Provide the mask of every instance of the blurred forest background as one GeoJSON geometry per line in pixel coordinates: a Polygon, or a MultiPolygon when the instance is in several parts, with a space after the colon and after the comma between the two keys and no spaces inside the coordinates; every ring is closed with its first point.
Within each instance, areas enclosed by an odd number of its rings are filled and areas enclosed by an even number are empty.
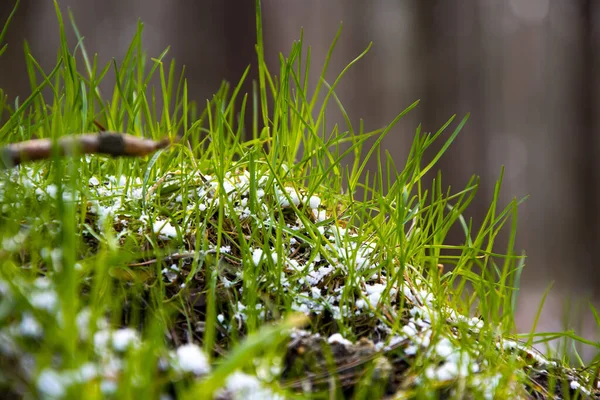
{"type": "MultiPolygon", "coordinates": [[[[362,117],[368,130],[382,127],[416,99],[422,99],[418,109],[404,118],[383,143],[401,166],[416,127],[421,121],[426,131],[435,131],[453,114],[472,113],[468,124],[440,164],[445,184],[459,190],[472,174],[481,175],[482,187],[469,211],[476,221],[482,220],[502,165],[506,166],[502,198],[505,205],[513,197],[531,196],[519,210],[518,249],[525,249],[529,258],[522,280],[518,318],[519,331],[530,330],[544,290],[554,282],[537,330],[563,330],[566,324],[589,339],[599,339],[588,305],[590,300],[598,306],[600,275],[597,262],[600,234],[600,184],[599,90],[600,2],[592,0],[379,0],[366,2],[357,0],[263,0],[265,51],[273,73],[276,69],[279,51],[286,54],[304,26],[306,43],[313,47],[313,75],[318,75],[328,48],[342,20],[344,26],[328,76],[331,83],[338,72],[373,41],[371,52],[350,70],[337,91],[355,125],[362,117]]],[[[144,42],[150,56],[158,56],[168,45],[179,66],[185,65],[190,97],[202,104],[217,90],[222,80],[237,82],[246,66],[254,62],[255,25],[254,1],[186,0],[58,0],[63,10],[71,7],[89,52],[98,53],[101,64],[124,55],[139,18],[145,23],[144,42]]],[[[34,55],[48,71],[56,59],[59,35],[52,1],[24,0],[8,33],[9,48],[0,61],[0,83],[11,99],[28,96],[29,90],[23,55],[23,41],[27,39],[34,55]]],[[[13,6],[13,1],[0,1],[0,18],[3,22],[13,6]]],[[[77,43],[71,34],[71,48],[77,43]]]]}

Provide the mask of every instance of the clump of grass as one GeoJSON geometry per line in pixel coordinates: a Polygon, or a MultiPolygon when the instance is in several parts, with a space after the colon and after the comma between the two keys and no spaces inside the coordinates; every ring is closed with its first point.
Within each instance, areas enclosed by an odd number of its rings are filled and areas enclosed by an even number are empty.
{"type": "Polygon", "coordinates": [[[417,129],[409,156],[401,168],[379,147],[382,140],[417,103],[411,104],[383,129],[371,132],[353,127],[334,91],[341,77],[366,51],[349,64],[330,86],[324,79],[333,49],[329,53],[317,87],[308,89],[311,52],[300,36],[287,57],[281,55],[278,75],[272,74],[264,63],[260,7],[257,2],[257,65],[259,79],[251,95],[240,93],[248,70],[236,86],[223,85],[203,109],[188,101],[186,80],[165,55],[149,59],[143,51],[141,23],[122,62],[101,66],[88,53],[71,16],[71,24],[79,39],[76,47],[67,45],[63,16],[56,6],[61,38],[56,67],[46,74],[25,45],[26,63],[33,94],[21,103],[0,105],[8,120],[0,129],[2,143],[92,131],[96,125],[153,139],[168,135],[177,143],[147,159],[65,158],[19,166],[0,175],[0,265],[0,353],[2,385],[12,394],[62,398],[147,398],[160,397],[240,398],[333,397],[575,398],[596,395],[594,367],[570,369],[565,360],[551,361],[532,350],[535,334],[523,343],[515,333],[514,315],[519,277],[525,260],[514,252],[516,200],[502,208],[497,204],[501,178],[495,188],[492,203],[483,223],[477,227],[463,216],[479,185],[475,177],[458,193],[443,189],[440,172],[428,188],[423,181],[467,121],[454,122],[454,116],[434,134],[417,129]],[[329,124],[324,111],[331,101],[338,105],[346,125],[329,124]],[[457,224],[464,232],[463,244],[448,245],[446,235],[457,224]],[[508,247],[502,251],[493,244],[497,235],[508,230],[508,247]],[[439,140],[444,144],[429,162],[424,152],[439,140]],[[103,93],[98,85],[109,78],[115,81],[112,93],[103,93]],[[376,171],[365,170],[371,157],[378,161],[376,171]],[[159,77],[159,88],[150,87],[152,77],[159,77]],[[49,88],[49,99],[40,93],[49,88]]]}

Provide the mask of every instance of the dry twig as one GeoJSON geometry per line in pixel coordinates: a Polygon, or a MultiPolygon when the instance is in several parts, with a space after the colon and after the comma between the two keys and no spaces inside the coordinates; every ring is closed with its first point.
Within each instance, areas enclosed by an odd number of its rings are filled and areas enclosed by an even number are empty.
{"type": "Polygon", "coordinates": [[[51,139],[38,139],[10,144],[0,149],[0,168],[11,168],[25,162],[52,158],[55,144],[60,155],[79,154],[104,154],[112,157],[125,156],[141,157],[168,146],[171,142],[169,138],[158,141],[146,139],[123,133],[103,132],[68,136],[63,137],[55,141],[51,139]]]}

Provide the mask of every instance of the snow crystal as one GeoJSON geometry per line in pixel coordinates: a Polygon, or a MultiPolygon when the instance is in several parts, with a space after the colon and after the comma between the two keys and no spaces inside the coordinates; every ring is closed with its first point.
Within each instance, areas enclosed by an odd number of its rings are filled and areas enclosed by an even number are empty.
{"type": "Polygon", "coordinates": [[[592,395],[592,393],[588,390],[583,387],[580,382],[576,381],[577,380],[572,380],[570,383],[570,388],[573,390],[578,390],[586,396],[589,397],[593,396],[592,395]]]}
{"type": "Polygon", "coordinates": [[[415,336],[418,333],[415,325],[412,321],[402,327],[402,331],[404,332],[406,336],[411,337],[415,336]]]}
{"type": "Polygon", "coordinates": [[[355,305],[358,309],[368,309],[368,306],[365,300],[361,298],[356,300],[355,305]]]}
{"type": "Polygon", "coordinates": [[[135,345],[138,341],[138,335],[136,331],[130,328],[125,328],[117,330],[113,334],[113,347],[116,351],[121,352],[125,351],[130,345],[135,345]]]}
{"type": "Polygon", "coordinates": [[[304,314],[308,315],[310,314],[310,310],[308,306],[307,305],[302,303],[302,304],[301,304],[296,303],[292,304],[292,310],[304,313],[304,314]]]}
{"type": "Polygon", "coordinates": [[[253,262],[255,266],[258,266],[259,265],[263,255],[263,250],[259,248],[257,248],[253,250],[252,257],[253,262]]]}
{"type": "Polygon", "coordinates": [[[321,290],[318,288],[313,286],[312,288],[311,286],[311,294],[313,299],[317,299],[321,298],[321,290]]]}
{"type": "Polygon", "coordinates": [[[171,283],[177,280],[179,274],[171,269],[163,268],[161,272],[167,279],[170,283],[171,283]]]}
{"type": "Polygon", "coordinates": [[[27,235],[24,231],[20,231],[15,235],[11,237],[3,238],[2,243],[2,247],[5,251],[9,252],[13,252],[18,250],[24,243],[27,235]]]}
{"type": "Polygon", "coordinates": [[[312,209],[316,209],[320,206],[321,202],[321,200],[319,197],[315,196],[311,196],[309,199],[309,207],[312,209]]]}
{"type": "Polygon", "coordinates": [[[478,333],[484,326],[484,321],[479,318],[475,317],[470,318],[458,313],[453,309],[446,307],[444,310],[448,317],[448,321],[452,323],[463,323],[467,325],[473,332],[478,333]]]}
{"type": "Polygon", "coordinates": [[[352,342],[347,339],[345,339],[340,333],[336,333],[331,335],[328,339],[328,343],[331,344],[336,343],[348,346],[352,345],[352,342]]]}
{"type": "Polygon", "coordinates": [[[417,352],[419,349],[419,347],[413,344],[408,346],[404,349],[404,353],[409,356],[413,356],[417,354],[417,352]]]}
{"type": "Polygon", "coordinates": [[[190,343],[177,348],[176,355],[178,365],[183,371],[192,373],[199,375],[207,374],[210,370],[208,359],[199,346],[190,343]]]}
{"type": "MultiPolygon", "coordinates": [[[[76,315],[76,323],[79,335],[82,339],[87,339],[90,333],[89,330],[92,314],[90,308],[84,308],[76,315]]],[[[95,327],[100,330],[104,330],[108,328],[108,322],[103,318],[98,318],[95,322],[95,327]]]]}
{"type": "Polygon", "coordinates": [[[128,347],[139,343],[139,338],[137,332],[130,328],[124,328],[111,332],[107,330],[102,330],[95,332],[93,340],[95,349],[98,354],[104,353],[108,349],[108,345],[112,343],[112,347],[115,351],[122,352],[126,351],[128,347]]]}
{"type": "Polygon", "coordinates": [[[158,234],[163,238],[172,238],[177,237],[177,231],[175,227],[168,221],[162,220],[156,220],[153,225],[153,231],[158,234]]]}
{"type": "MultiPolygon", "coordinates": [[[[548,360],[547,359],[533,350],[529,349],[523,345],[513,340],[505,339],[502,344],[502,346],[506,351],[506,349],[510,350],[515,349],[522,351],[526,353],[534,359],[541,365],[549,365],[553,367],[557,367],[557,362],[548,360]]],[[[500,343],[496,345],[500,348],[500,343]]]]}
{"type": "Polygon", "coordinates": [[[247,316],[245,313],[246,306],[242,304],[242,303],[238,301],[237,304],[237,311],[234,315],[234,319],[235,318],[241,321],[245,322],[247,318],[247,316]]]}
{"type": "Polygon", "coordinates": [[[111,395],[116,393],[118,389],[117,383],[115,381],[111,380],[102,380],[101,384],[100,385],[101,392],[106,395],[111,395]]]}
{"type": "Polygon", "coordinates": [[[384,291],[387,285],[379,284],[367,285],[369,284],[365,285],[365,286],[368,297],[369,302],[372,306],[376,306],[379,302],[382,294],[384,291]]]}
{"type": "Polygon", "coordinates": [[[39,322],[35,318],[34,316],[26,312],[22,314],[22,318],[18,328],[18,330],[22,335],[26,337],[39,338],[43,335],[43,329],[39,322]]]}
{"type": "Polygon", "coordinates": [[[58,303],[58,297],[56,292],[52,290],[46,290],[44,291],[34,291],[30,296],[30,302],[32,306],[38,309],[42,309],[51,312],[55,311],[58,303]]]}
{"type": "Polygon", "coordinates": [[[223,183],[223,187],[226,194],[229,194],[235,191],[236,191],[236,186],[229,181],[224,181],[223,183]]]}
{"type": "Polygon", "coordinates": [[[36,289],[44,290],[46,289],[50,289],[52,285],[52,283],[50,279],[46,277],[39,277],[34,280],[33,284],[36,289]]]}
{"type": "Polygon", "coordinates": [[[268,388],[264,387],[260,381],[255,377],[249,375],[242,372],[235,372],[229,376],[226,381],[225,390],[230,396],[229,398],[236,400],[283,400],[283,397],[273,392],[268,388]]]}
{"type": "Polygon", "coordinates": [[[294,270],[299,272],[303,269],[302,268],[297,260],[292,259],[288,259],[287,262],[288,267],[289,267],[294,270]]]}
{"type": "Polygon", "coordinates": [[[318,268],[317,271],[310,271],[306,278],[306,279],[309,284],[314,286],[318,284],[322,279],[330,274],[334,269],[333,267],[321,266],[323,267],[318,268]]]}
{"type": "Polygon", "coordinates": [[[121,207],[121,201],[118,197],[111,206],[105,206],[96,201],[92,201],[92,209],[97,216],[98,216],[96,225],[99,230],[103,230],[105,222],[106,222],[107,218],[112,217],[121,207]]]}
{"type": "Polygon", "coordinates": [[[89,362],[80,366],[80,367],[75,373],[77,381],[86,382],[95,378],[98,374],[98,369],[95,364],[89,362]]]}
{"type": "Polygon", "coordinates": [[[65,395],[66,389],[62,378],[60,374],[54,370],[48,369],[44,369],[38,377],[37,384],[38,390],[43,394],[49,397],[54,398],[60,398],[65,395]]]}
{"type": "Polygon", "coordinates": [[[486,400],[491,400],[496,398],[495,392],[502,378],[502,374],[496,374],[490,377],[489,376],[485,377],[481,375],[472,376],[472,385],[478,388],[483,391],[483,398],[486,400]]]}
{"type": "Polygon", "coordinates": [[[425,373],[429,379],[435,379],[439,381],[445,381],[452,380],[458,377],[465,376],[473,372],[478,372],[478,368],[477,364],[471,365],[471,359],[467,354],[456,351],[447,357],[444,363],[439,366],[432,366],[428,367],[425,373]]]}
{"type": "Polygon", "coordinates": [[[312,212],[317,222],[322,222],[326,220],[327,218],[326,211],[324,210],[312,209],[312,212]]]}
{"type": "Polygon", "coordinates": [[[445,358],[449,357],[455,350],[452,344],[449,339],[445,338],[441,338],[436,344],[435,347],[435,351],[440,357],[445,358]]]}
{"type": "Polygon", "coordinates": [[[54,184],[50,184],[46,187],[45,192],[52,198],[56,198],[56,195],[58,190],[56,185],[54,184]]]}
{"type": "Polygon", "coordinates": [[[287,194],[287,196],[283,192],[278,189],[277,188],[275,192],[278,202],[281,207],[290,207],[292,203],[296,206],[299,206],[301,202],[299,197],[295,189],[291,187],[285,187],[284,190],[287,194]],[[289,195],[289,200],[288,198],[289,195]],[[290,202],[291,199],[291,204],[290,202]]]}
{"type": "Polygon", "coordinates": [[[389,343],[384,348],[385,351],[390,351],[394,348],[401,343],[406,340],[406,338],[402,336],[397,335],[393,335],[390,340],[389,338],[389,343]]]}
{"type": "Polygon", "coordinates": [[[45,248],[40,249],[40,254],[43,259],[50,259],[55,270],[56,271],[60,271],[62,268],[62,250],[58,248],[50,250],[51,249],[45,248]]]}

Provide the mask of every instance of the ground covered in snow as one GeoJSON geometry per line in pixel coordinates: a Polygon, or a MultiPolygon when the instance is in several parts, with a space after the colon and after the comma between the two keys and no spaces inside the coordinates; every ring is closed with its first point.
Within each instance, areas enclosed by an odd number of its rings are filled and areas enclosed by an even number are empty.
{"type": "MultiPolygon", "coordinates": [[[[4,219],[19,218],[19,228],[3,234],[0,252],[4,272],[0,284],[0,344],[2,385],[16,397],[30,392],[45,398],[65,398],[83,390],[117,398],[129,388],[152,387],[165,399],[175,397],[218,372],[220,366],[248,335],[295,312],[308,316],[308,324],[285,331],[285,338],[268,351],[268,345],[222,379],[213,396],[223,399],[284,399],[291,393],[358,398],[414,398],[423,395],[453,398],[536,398],[594,396],[590,371],[571,369],[549,360],[521,342],[497,334],[497,329],[482,319],[463,315],[436,293],[421,265],[397,265],[397,258],[374,236],[366,237],[343,216],[345,203],[328,194],[310,193],[300,185],[288,183],[267,172],[251,174],[245,167],[233,168],[221,177],[189,168],[160,174],[153,182],[122,176],[91,176],[84,187],[58,186],[44,165],[5,171],[0,182],[1,215],[4,219]],[[59,207],[74,207],[78,219],[72,222],[76,239],[68,257],[60,239],[59,207]],[[71,307],[62,292],[74,284],[77,300],[71,307]],[[68,362],[68,352],[83,352],[79,363],[68,362]],[[24,206],[44,210],[32,215],[19,215],[24,206]],[[145,365],[151,372],[136,376],[135,366],[145,365]],[[53,340],[70,333],[72,344],[53,340]],[[206,353],[207,331],[214,351],[206,353]]],[[[408,236],[415,234],[415,224],[401,233],[408,236]]]]}

